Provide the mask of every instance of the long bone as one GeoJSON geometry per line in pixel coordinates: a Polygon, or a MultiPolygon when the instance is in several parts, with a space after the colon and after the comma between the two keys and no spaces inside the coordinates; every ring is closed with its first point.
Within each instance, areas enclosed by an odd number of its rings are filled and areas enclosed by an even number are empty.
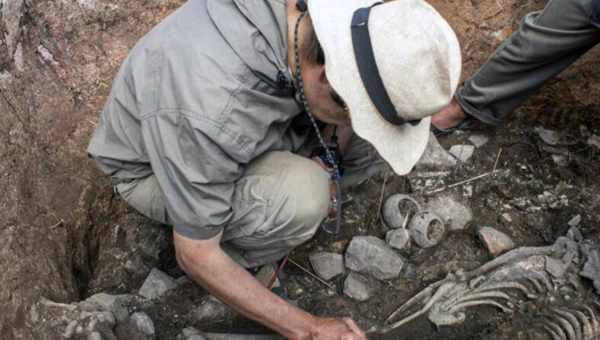
{"type": "Polygon", "coordinates": [[[474,293],[481,292],[486,292],[491,290],[510,289],[515,289],[520,291],[527,297],[531,299],[536,299],[537,295],[530,292],[530,290],[524,285],[518,282],[497,282],[493,283],[488,283],[481,286],[477,288],[473,291],[474,293]]]}
{"type": "Polygon", "coordinates": [[[446,299],[445,301],[441,301],[441,306],[450,306],[458,302],[461,298],[469,293],[469,288],[466,284],[462,283],[457,283],[454,288],[448,291],[444,296],[446,299]]]}
{"type": "Polygon", "coordinates": [[[519,260],[527,258],[531,256],[538,255],[552,255],[554,247],[552,246],[545,246],[543,247],[524,247],[513,250],[498,257],[491,261],[484,264],[478,268],[472,271],[465,274],[468,277],[473,277],[482,275],[496,268],[509,262],[518,262],[519,260]]]}
{"type": "Polygon", "coordinates": [[[492,298],[503,299],[509,301],[511,300],[511,298],[507,293],[492,291],[494,292],[485,292],[473,294],[468,294],[464,296],[457,301],[455,303],[448,307],[452,308],[452,305],[457,305],[466,302],[481,300],[483,300],[492,298]]]}
{"type": "Polygon", "coordinates": [[[465,308],[474,306],[487,305],[491,305],[497,307],[503,311],[504,312],[509,313],[513,311],[510,308],[506,307],[495,301],[491,300],[484,300],[486,299],[482,300],[469,301],[458,304],[452,307],[449,311],[450,314],[453,314],[462,310],[465,308]]]}
{"type": "Polygon", "coordinates": [[[448,278],[437,282],[429,286],[414,296],[402,305],[391,314],[384,322],[387,323],[400,313],[407,310],[411,307],[417,302],[421,300],[426,300],[431,299],[435,289],[450,281],[448,278]]]}
{"type": "Polygon", "coordinates": [[[569,322],[573,327],[576,335],[576,339],[579,340],[584,340],[582,332],[583,328],[583,326],[579,321],[571,312],[567,311],[557,308],[553,308],[552,311],[561,316],[569,321],[569,322]]]}
{"type": "Polygon", "coordinates": [[[425,306],[417,312],[390,325],[385,327],[378,331],[380,333],[385,333],[390,331],[403,325],[424,314],[430,309],[432,305],[444,296],[445,294],[457,285],[451,282],[446,283],[442,284],[429,300],[425,306]]]}

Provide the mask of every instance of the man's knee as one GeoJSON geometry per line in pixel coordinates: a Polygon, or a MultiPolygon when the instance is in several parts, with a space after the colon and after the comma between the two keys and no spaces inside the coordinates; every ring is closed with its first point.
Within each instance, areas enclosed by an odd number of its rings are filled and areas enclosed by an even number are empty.
{"type": "Polygon", "coordinates": [[[329,184],[330,186],[329,174],[314,161],[288,152],[269,152],[248,167],[244,178],[237,184],[233,223],[225,231],[225,240],[230,240],[238,247],[248,250],[271,249],[290,249],[308,240],[313,236],[321,222],[328,214],[330,201],[329,184]]]}
{"type": "Polygon", "coordinates": [[[302,157],[295,156],[289,161],[285,176],[286,200],[286,204],[293,205],[288,209],[291,209],[293,216],[292,224],[302,226],[299,231],[307,238],[313,237],[312,236],[322,221],[328,214],[330,206],[330,178],[328,173],[312,160],[302,157]]]}

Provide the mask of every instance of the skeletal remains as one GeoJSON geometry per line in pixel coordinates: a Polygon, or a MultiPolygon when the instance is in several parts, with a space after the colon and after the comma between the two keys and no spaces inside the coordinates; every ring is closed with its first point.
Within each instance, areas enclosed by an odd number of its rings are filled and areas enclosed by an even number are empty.
{"type": "Polygon", "coordinates": [[[459,324],[465,321],[468,309],[475,306],[490,306],[507,313],[518,313],[528,316],[533,321],[519,331],[527,335],[526,339],[581,340],[600,340],[599,305],[596,294],[583,281],[582,276],[588,278],[598,277],[600,268],[591,268],[598,260],[598,249],[592,242],[582,239],[581,234],[575,229],[571,229],[566,237],[560,237],[552,246],[538,247],[522,247],[506,253],[472,271],[460,271],[448,274],[446,278],[429,286],[410,299],[390,315],[382,327],[373,327],[370,332],[383,334],[398,328],[425,314],[435,326],[443,326],[459,324]],[[537,308],[530,308],[533,304],[537,308]]]}

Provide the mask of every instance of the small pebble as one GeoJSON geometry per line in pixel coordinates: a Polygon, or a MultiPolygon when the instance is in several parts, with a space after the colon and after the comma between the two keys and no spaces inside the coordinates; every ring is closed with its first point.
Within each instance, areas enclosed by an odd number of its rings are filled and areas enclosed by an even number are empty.
{"type": "Polygon", "coordinates": [[[581,215],[575,215],[568,223],[568,225],[571,227],[576,227],[581,223],[582,219],[581,215]]]}
{"type": "Polygon", "coordinates": [[[449,153],[462,163],[467,162],[472,156],[474,152],[475,148],[474,146],[470,145],[455,145],[450,148],[449,153]]]}
{"type": "Polygon", "coordinates": [[[480,135],[476,134],[469,137],[468,139],[475,147],[479,148],[488,143],[489,139],[488,137],[484,135],[480,135]]]}
{"type": "Polygon", "coordinates": [[[512,223],[513,221],[511,215],[509,213],[505,213],[501,215],[503,216],[502,217],[504,221],[508,223],[512,223]]]}

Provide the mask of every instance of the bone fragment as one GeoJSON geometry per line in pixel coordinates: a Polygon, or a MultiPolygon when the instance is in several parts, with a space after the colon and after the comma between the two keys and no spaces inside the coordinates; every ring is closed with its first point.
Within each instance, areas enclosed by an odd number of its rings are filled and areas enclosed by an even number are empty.
{"type": "Polygon", "coordinates": [[[384,322],[387,323],[398,315],[398,314],[407,310],[411,307],[417,302],[421,300],[425,301],[431,299],[434,290],[446,282],[450,281],[446,279],[446,280],[439,281],[429,286],[414,296],[394,311],[384,322]]]}
{"type": "Polygon", "coordinates": [[[593,328],[589,318],[582,312],[578,310],[573,310],[572,312],[578,319],[582,326],[583,332],[583,339],[588,340],[586,339],[591,339],[593,335],[593,328]]]}
{"type": "Polygon", "coordinates": [[[543,283],[547,292],[551,292],[555,290],[555,287],[548,276],[543,272],[538,272],[534,271],[530,273],[533,277],[535,275],[537,279],[543,283]]]}
{"type": "Polygon", "coordinates": [[[559,324],[557,324],[555,320],[553,320],[547,316],[545,316],[545,324],[557,333],[559,334],[561,339],[568,340],[568,338],[566,333],[559,324]]]}
{"type": "MultiPolygon", "coordinates": [[[[440,299],[450,290],[454,288],[455,284],[451,282],[446,283],[442,284],[429,300],[425,306],[420,310],[407,317],[400,320],[390,325],[385,327],[380,330],[381,333],[385,333],[390,331],[401,326],[426,313],[431,307],[435,303],[440,299]]],[[[389,320],[393,317],[396,312],[395,312],[387,319],[389,320]]]]}
{"type": "Polygon", "coordinates": [[[511,238],[507,235],[493,228],[489,227],[483,227],[478,230],[478,236],[481,241],[492,256],[495,257],[505,252],[513,249],[515,245],[511,238]]]}
{"type": "Polygon", "coordinates": [[[580,340],[576,337],[575,328],[569,322],[568,320],[560,315],[556,314],[554,314],[550,316],[552,318],[560,325],[562,329],[566,331],[568,340],[580,340]]]}
{"type": "Polygon", "coordinates": [[[593,322],[591,322],[594,332],[594,336],[599,336],[600,334],[600,326],[595,314],[592,309],[591,307],[584,305],[583,308],[590,313],[591,321],[593,322]]]}
{"type": "Polygon", "coordinates": [[[539,281],[534,278],[530,277],[526,277],[526,280],[532,284],[535,288],[538,293],[545,293],[545,291],[542,286],[539,282],[539,281]]]}
{"type": "Polygon", "coordinates": [[[559,337],[561,336],[557,333],[550,327],[546,324],[544,324],[543,323],[542,328],[546,331],[551,335],[553,340],[566,340],[566,339],[559,337]]]}
{"type": "Polygon", "coordinates": [[[551,309],[557,314],[559,315],[568,321],[572,326],[575,332],[576,338],[578,340],[584,340],[582,332],[583,328],[583,326],[579,321],[571,312],[556,308],[551,309]]]}
{"type": "Polygon", "coordinates": [[[508,313],[512,312],[511,308],[506,307],[499,303],[493,300],[489,300],[486,299],[482,300],[477,300],[465,302],[456,305],[449,310],[450,313],[455,313],[464,309],[468,307],[470,307],[482,305],[489,305],[494,306],[502,310],[503,312],[508,313]]]}
{"type": "Polygon", "coordinates": [[[477,288],[474,292],[483,292],[492,290],[507,289],[516,289],[522,292],[527,298],[532,299],[536,299],[537,295],[533,294],[526,286],[518,282],[499,282],[495,283],[489,283],[477,288]]]}
{"type": "Polygon", "coordinates": [[[496,291],[490,291],[486,292],[482,292],[473,294],[469,294],[463,297],[457,301],[457,303],[461,303],[476,300],[495,298],[499,299],[503,299],[509,301],[511,300],[511,297],[507,294],[502,292],[496,291]]]}

